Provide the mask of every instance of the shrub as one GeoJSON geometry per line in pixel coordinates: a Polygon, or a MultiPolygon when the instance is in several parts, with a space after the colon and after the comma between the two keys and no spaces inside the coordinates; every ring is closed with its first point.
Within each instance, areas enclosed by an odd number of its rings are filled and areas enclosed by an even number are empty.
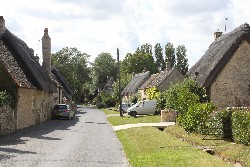
{"type": "Polygon", "coordinates": [[[186,131],[191,132],[202,132],[200,131],[204,128],[205,122],[205,120],[207,120],[209,116],[213,111],[216,108],[214,104],[212,103],[199,103],[192,105],[188,108],[188,112],[187,112],[183,114],[178,117],[178,121],[180,124],[186,131]]]}
{"type": "Polygon", "coordinates": [[[105,108],[106,108],[106,107],[105,103],[101,102],[98,102],[96,105],[98,109],[105,108]]]}
{"type": "Polygon", "coordinates": [[[238,143],[246,145],[250,145],[250,111],[248,110],[234,110],[233,114],[232,115],[232,123],[233,137],[235,142],[238,143]]]}

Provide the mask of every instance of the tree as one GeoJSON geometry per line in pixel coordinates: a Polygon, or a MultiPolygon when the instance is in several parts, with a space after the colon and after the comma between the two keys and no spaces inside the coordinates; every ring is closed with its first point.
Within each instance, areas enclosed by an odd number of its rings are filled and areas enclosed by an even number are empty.
{"type": "Polygon", "coordinates": [[[147,53],[152,55],[152,45],[148,43],[146,43],[142,45],[141,48],[141,52],[143,53],[147,53]]]}
{"type": "Polygon", "coordinates": [[[165,61],[168,67],[166,68],[171,69],[175,66],[175,49],[172,43],[168,42],[165,46],[165,61]]]}
{"type": "Polygon", "coordinates": [[[78,102],[81,98],[81,97],[83,90],[83,84],[89,81],[90,81],[90,70],[87,66],[89,55],[85,53],[81,53],[77,48],[70,48],[66,47],[64,48],[63,48],[59,51],[53,54],[52,55],[52,63],[60,72],[71,86],[73,87],[74,91],[74,97],[78,102]]]}
{"type": "Polygon", "coordinates": [[[165,70],[166,66],[163,56],[163,52],[162,52],[163,50],[160,44],[161,43],[157,43],[154,48],[155,49],[155,53],[156,63],[158,70],[162,70],[161,71],[165,70]]]}
{"type": "Polygon", "coordinates": [[[98,55],[94,61],[93,66],[92,64],[93,76],[93,83],[96,88],[98,88],[101,92],[104,88],[104,87],[108,80],[108,78],[112,77],[116,80],[118,73],[117,64],[115,59],[113,59],[110,53],[102,53],[98,55]]]}
{"type": "Polygon", "coordinates": [[[137,73],[141,73],[145,70],[149,71],[152,73],[156,73],[157,71],[157,67],[153,57],[152,54],[147,53],[143,53],[141,50],[137,50],[135,53],[131,54],[127,54],[125,58],[122,63],[122,68],[124,68],[127,72],[128,74],[137,73]]]}
{"type": "Polygon", "coordinates": [[[185,47],[185,45],[179,45],[176,50],[176,60],[177,58],[176,65],[176,69],[178,69],[183,75],[187,75],[186,74],[188,71],[188,59],[185,57],[187,57],[186,52],[187,51],[185,47]]]}

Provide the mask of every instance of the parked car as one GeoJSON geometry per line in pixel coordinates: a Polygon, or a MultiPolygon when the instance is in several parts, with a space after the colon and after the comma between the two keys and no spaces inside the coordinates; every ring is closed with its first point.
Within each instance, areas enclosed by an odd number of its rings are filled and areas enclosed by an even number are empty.
{"type": "MultiPolygon", "coordinates": [[[[123,113],[127,113],[128,108],[132,106],[128,103],[123,102],[122,105],[122,111],[123,113]]],[[[117,111],[120,111],[120,106],[119,104],[117,111]]]]}
{"type": "Polygon", "coordinates": [[[71,109],[69,105],[65,104],[56,104],[53,108],[51,112],[51,119],[57,119],[62,118],[73,119],[75,117],[75,113],[74,110],[71,109]]]}
{"type": "Polygon", "coordinates": [[[155,100],[143,100],[145,101],[140,101],[129,108],[128,108],[127,112],[129,116],[130,115],[134,117],[136,117],[136,115],[142,115],[157,114],[156,107],[156,105],[157,101],[155,100]]]}

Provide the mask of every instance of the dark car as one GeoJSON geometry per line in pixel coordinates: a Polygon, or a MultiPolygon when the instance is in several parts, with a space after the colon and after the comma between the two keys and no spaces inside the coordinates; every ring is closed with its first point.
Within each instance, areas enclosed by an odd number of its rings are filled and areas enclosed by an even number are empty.
{"type": "Polygon", "coordinates": [[[58,119],[60,118],[73,119],[75,115],[74,111],[71,109],[69,105],[65,104],[56,104],[53,108],[51,112],[51,119],[58,119]]]}

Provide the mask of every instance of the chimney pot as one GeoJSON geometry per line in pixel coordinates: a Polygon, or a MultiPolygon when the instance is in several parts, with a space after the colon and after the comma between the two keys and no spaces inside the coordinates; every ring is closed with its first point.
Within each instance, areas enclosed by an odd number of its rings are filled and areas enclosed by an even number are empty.
{"type": "Polygon", "coordinates": [[[216,32],[214,32],[214,38],[216,39],[220,37],[221,35],[222,37],[223,32],[220,32],[219,30],[216,32]]]}

